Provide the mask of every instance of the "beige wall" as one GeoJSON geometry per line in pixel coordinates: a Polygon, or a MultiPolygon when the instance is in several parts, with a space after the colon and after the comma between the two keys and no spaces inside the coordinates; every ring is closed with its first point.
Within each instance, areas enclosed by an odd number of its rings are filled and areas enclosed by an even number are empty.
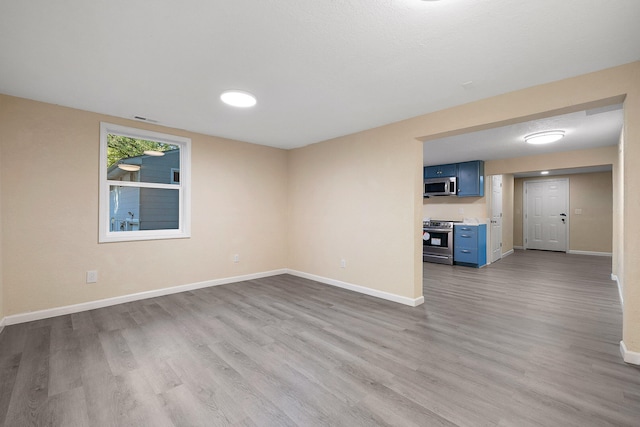
{"type": "MultiPolygon", "coordinates": [[[[3,290],[4,292],[3,275],[3,257],[2,257],[4,241],[3,237],[3,233],[4,225],[2,219],[2,180],[0,175],[0,323],[2,323],[4,316],[4,297],[3,290]]],[[[0,173],[1,175],[2,157],[2,150],[0,145],[0,173]]],[[[0,123],[2,123],[2,116],[0,113],[0,123]]],[[[0,144],[2,140],[0,137],[0,144]]],[[[0,325],[0,329],[2,328],[0,325]]]]}
{"type": "Polygon", "coordinates": [[[286,268],[287,151],[190,133],[7,96],[0,96],[0,132],[1,150],[3,277],[5,316],[179,285],[286,268]],[[98,244],[98,169],[100,120],[184,136],[192,138],[192,238],[183,239],[98,244]],[[85,271],[98,270],[99,279],[97,284],[85,285],[85,271]],[[233,254],[240,254],[240,263],[232,263],[233,254]]]}
{"type": "Polygon", "coordinates": [[[514,219],[514,246],[523,246],[523,182],[530,181],[564,178],[569,179],[569,250],[574,251],[599,252],[612,253],[613,219],[613,188],[611,172],[599,172],[601,173],[578,174],[547,177],[519,178],[515,179],[514,198],[514,211],[519,212],[514,219]],[[582,214],[576,214],[576,209],[581,209],[582,214]]]}
{"type": "Polygon", "coordinates": [[[624,233],[624,167],[624,131],[620,136],[620,142],[618,146],[618,162],[614,164],[612,172],[613,200],[613,234],[612,245],[613,249],[612,264],[612,273],[618,281],[621,293],[623,293],[624,286],[622,278],[624,276],[623,271],[623,264],[620,260],[623,251],[624,233]]]}
{"type": "Polygon", "coordinates": [[[487,207],[486,197],[448,197],[432,197],[423,199],[423,217],[426,218],[459,221],[469,218],[477,219],[481,222],[487,223],[488,219],[490,207],[487,207]]]}
{"type": "Polygon", "coordinates": [[[513,224],[513,244],[515,248],[523,248],[523,219],[522,221],[524,203],[523,202],[523,198],[522,179],[514,179],[514,186],[513,209],[514,213],[513,224]]]}
{"type": "Polygon", "coordinates": [[[595,166],[608,165],[614,164],[618,161],[617,146],[605,146],[596,148],[530,156],[487,161],[485,164],[485,171],[486,175],[497,174],[525,172],[595,166]]]}
{"type": "Polygon", "coordinates": [[[513,174],[503,174],[502,181],[503,186],[502,193],[503,198],[502,203],[503,214],[502,227],[502,245],[503,243],[502,252],[503,254],[513,250],[514,242],[513,230],[514,218],[514,178],[513,174]]]}
{"type": "Polygon", "coordinates": [[[413,299],[422,297],[421,260],[421,242],[417,233],[421,214],[418,208],[422,185],[422,144],[413,138],[402,139],[384,132],[370,131],[290,151],[289,164],[289,267],[296,270],[413,299]],[[346,259],[346,268],[340,268],[340,259],[346,259]]]}
{"type": "Polygon", "coordinates": [[[623,290],[624,305],[623,318],[623,340],[628,350],[633,352],[640,353],[640,261],[640,238],[640,220],[640,198],[637,193],[640,186],[640,153],[640,67],[635,67],[631,77],[636,84],[629,90],[624,109],[625,120],[624,137],[622,142],[623,156],[623,165],[621,186],[622,194],[623,213],[619,238],[622,246],[621,256],[618,260],[618,274],[623,290]]]}
{"type": "Polygon", "coordinates": [[[570,175],[570,210],[569,214],[570,220],[570,249],[576,251],[586,251],[612,253],[613,217],[613,188],[611,172],[596,173],[575,175],[570,175]],[[582,213],[577,215],[576,209],[580,209],[582,213]]]}

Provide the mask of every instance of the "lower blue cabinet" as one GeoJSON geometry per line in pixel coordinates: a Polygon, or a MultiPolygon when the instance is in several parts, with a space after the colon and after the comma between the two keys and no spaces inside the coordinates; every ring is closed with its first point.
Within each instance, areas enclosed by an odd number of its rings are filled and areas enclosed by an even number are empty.
{"type": "Polygon", "coordinates": [[[487,228],[486,224],[474,225],[454,224],[454,264],[465,265],[475,267],[480,267],[486,265],[486,232],[487,228]]]}

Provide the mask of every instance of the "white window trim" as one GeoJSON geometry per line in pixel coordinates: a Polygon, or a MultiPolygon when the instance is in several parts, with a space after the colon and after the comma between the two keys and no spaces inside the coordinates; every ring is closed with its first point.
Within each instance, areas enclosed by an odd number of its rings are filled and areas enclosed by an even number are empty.
{"type": "Polygon", "coordinates": [[[191,237],[191,204],[190,191],[191,139],[183,137],[101,122],[100,127],[100,185],[99,208],[99,243],[130,241],[187,238],[191,237]],[[180,146],[180,184],[135,183],[124,181],[112,181],[107,179],[107,137],[110,133],[139,139],[150,140],[180,146]],[[109,211],[110,195],[110,185],[153,188],[179,189],[179,229],[161,230],[110,231],[110,218],[109,211]]]}

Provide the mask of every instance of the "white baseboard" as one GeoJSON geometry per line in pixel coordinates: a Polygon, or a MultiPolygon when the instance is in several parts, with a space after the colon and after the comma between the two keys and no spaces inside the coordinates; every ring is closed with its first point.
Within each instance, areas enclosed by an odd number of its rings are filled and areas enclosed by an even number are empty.
{"type": "Polygon", "coordinates": [[[406,305],[415,307],[424,303],[424,297],[422,296],[414,299],[382,291],[380,291],[362,286],[324,277],[302,272],[288,269],[286,273],[296,276],[316,281],[356,292],[406,305]]]}
{"type": "Polygon", "coordinates": [[[604,256],[611,257],[613,253],[609,252],[604,252],[588,251],[570,250],[566,253],[573,254],[583,255],[600,256],[604,256]]]}
{"type": "MultiPolygon", "coordinates": [[[[500,260],[514,253],[514,251],[513,249],[501,254],[501,257],[497,260],[500,260]]],[[[485,265],[478,267],[480,268],[484,267],[493,263],[493,262],[489,260],[491,254],[487,254],[487,262],[485,265]]]]}
{"type": "Polygon", "coordinates": [[[281,274],[286,274],[286,269],[276,270],[239,276],[217,279],[155,290],[126,295],[60,307],[18,314],[5,317],[2,321],[5,325],[10,325],[33,321],[100,308],[140,300],[183,292],[203,288],[268,277],[281,274]]]}
{"type": "Polygon", "coordinates": [[[640,353],[627,350],[626,346],[623,341],[620,341],[620,349],[623,360],[627,363],[633,364],[636,365],[640,365],[640,353]]]}
{"type": "Polygon", "coordinates": [[[13,315],[7,316],[0,321],[0,333],[4,326],[28,322],[95,309],[172,294],[209,287],[222,285],[273,276],[281,274],[289,274],[301,277],[391,301],[414,307],[424,303],[424,296],[414,299],[336,280],[288,269],[277,270],[212,280],[126,295],[71,305],[13,315]]]}
{"type": "MultiPolygon", "coordinates": [[[[585,251],[573,250],[572,250],[568,250],[567,253],[570,254],[588,255],[595,256],[604,256],[611,257],[613,253],[609,252],[585,251]]],[[[524,250],[526,249],[522,246],[514,246],[514,249],[519,250],[524,250]]]]}
{"type": "Polygon", "coordinates": [[[620,301],[623,308],[624,310],[624,301],[622,287],[620,282],[618,276],[612,273],[611,276],[611,280],[615,281],[617,285],[620,301]]]}

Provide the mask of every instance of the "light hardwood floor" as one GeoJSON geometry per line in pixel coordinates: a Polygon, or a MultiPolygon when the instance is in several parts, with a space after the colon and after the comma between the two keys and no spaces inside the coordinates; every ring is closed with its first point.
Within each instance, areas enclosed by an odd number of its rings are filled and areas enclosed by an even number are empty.
{"type": "Polygon", "coordinates": [[[286,275],[199,290],[8,327],[0,334],[0,426],[109,426],[285,426],[289,425],[392,426],[640,426],[640,368],[625,364],[620,357],[621,313],[616,286],[610,279],[610,258],[530,251],[516,253],[484,269],[424,264],[424,305],[412,308],[286,275]]]}

